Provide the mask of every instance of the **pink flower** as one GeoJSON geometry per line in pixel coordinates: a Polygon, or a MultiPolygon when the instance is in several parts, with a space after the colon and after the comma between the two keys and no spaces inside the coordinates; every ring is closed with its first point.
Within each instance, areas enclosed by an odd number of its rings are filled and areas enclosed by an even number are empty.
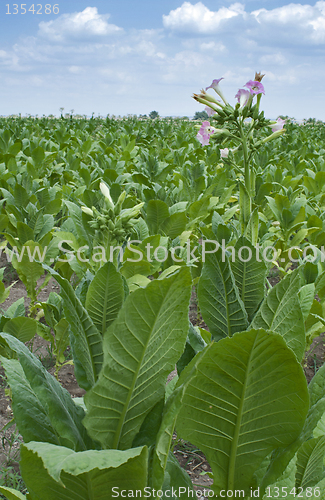
{"type": "Polygon", "coordinates": [[[264,87],[262,83],[258,81],[253,81],[251,80],[244,85],[244,86],[248,88],[250,93],[250,94],[254,95],[262,93],[265,94],[264,87]]]}
{"type": "Polygon", "coordinates": [[[213,126],[212,128],[209,121],[203,121],[200,130],[198,131],[197,138],[203,146],[209,144],[209,140],[210,136],[214,133],[216,129],[213,126]]]}
{"type": "Polygon", "coordinates": [[[250,93],[248,90],[243,89],[239,89],[236,95],[235,96],[240,104],[240,108],[244,107],[247,103],[251,94],[250,93]]]}
{"type": "Polygon", "coordinates": [[[276,122],[274,125],[273,123],[272,132],[275,132],[279,130],[282,130],[285,124],[285,120],[282,119],[278,117],[276,122]]]}
{"type": "Polygon", "coordinates": [[[223,78],[213,80],[211,85],[207,87],[206,88],[207,91],[210,88],[214,89],[216,93],[220,96],[224,103],[227,104],[227,102],[225,98],[219,85],[219,82],[225,78],[221,77],[223,78]]]}
{"type": "Polygon", "coordinates": [[[208,106],[207,107],[206,105],[205,110],[207,113],[209,117],[210,117],[215,114],[216,114],[216,111],[212,109],[208,106]]]}
{"type": "Polygon", "coordinates": [[[227,148],[223,148],[225,149],[220,149],[220,154],[221,158],[227,158],[229,153],[229,149],[227,148]]]}
{"type": "Polygon", "coordinates": [[[219,79],[215,79],[213,80],[211,85],[205,88],[207,89],[204,90],[208,90],[210,88],[214,89],[216,92],[218,88],[219,90],[219,82],[223,79],[224,79],[223,77],[219,79]]]}

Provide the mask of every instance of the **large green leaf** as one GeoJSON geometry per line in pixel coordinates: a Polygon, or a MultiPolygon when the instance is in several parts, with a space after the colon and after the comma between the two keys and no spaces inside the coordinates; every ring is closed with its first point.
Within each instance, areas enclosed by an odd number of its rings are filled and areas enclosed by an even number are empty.
{"type": "Polygon", "coordinates": [[[29,350],[25,345],[9,334],[2,333],[0,338],[17,354],[19,361],[0,357],[12,392],[13,410],[16,422],[25,442],[32,441],[44,441],[55,444],[63,445],[76,450],[85,450],[93,444],[81,422],[84,416],[84,411],[79,406],[75,405],[68,391],[63,388],[55,378],[50,375],[40,362],[29,350]]]}
{"type": "Polygon", "coordinates": [[[176,238],[178,236],[185,230],[187,222],[187,218],[185,212],[176,212],[171,215],[166,219],[164,221],[161,226],[161,230],[168,236],[172,239],[176,238]]]}
{"type": "Polygon", "coordinates": [[[158,234],[159,228],[163,221],[169,217],[169,213],[168,206],[164,201],[160,200],[150,200],[148,203],[146,213],[146,221],[151,234],[158,234]]]}
{"type": "Polygon", "coordinates": [[[107,500],[113,498],[123,490],[134,491],[134,497],[139,489],[143,496],[147,481],[147,447],[135,448],[126,451],[114,450],[90,450],[76,453],[70,449],[45,443],[38,443],[32,442],[21,447],[21,460],[20,467],[22,475],[27,487],[33,498],[44,500],[107,500]]]}
{"type": "Polygon", "coordinates": [[[311,439],[307,441],[302,445],[297,454],[296,488],[300,487],[305,488],[309,486],[313,486],[324,478],[324,470],[323,466],[325,450],[325,435],[320,437],[311,439]]]}
{"type": "MultiPolygon", "coordinates": [[[[236,284],[235,279],[230,266],[228,257],[223,250],[219,248],[217,252],[212,253],[205,256],[205,261],[199,283],[198,288],[198,301],[202,316],[208,327],[215,340],[232,335],[247,328],[247,315],[236,284]]],[[[213,244],[207,243],[205,248],[211,251],[216,248],[213,244]]]]}
{"type": "Polygon", "coordinates": [[[26,496],[21,493],[18,491],[11,488],[0,486],[0,493],[1,493],[6,496],[7,499],[10,500],[26,500],[26,496]]]}
{"type": "Polygon", "coordinates": [[[251,328],[263,328],[268,329],[280,334],[285,340],[287,344],[295,353],[298,359],[301,360],[305,351],[305,331],[303,315],[300,305],[298,292],[301,287],[301,277],[298,270],[296,270],[274,286],[266,297],[251,324],[251,328]]]}
{"type": "Polygon", "coordinates": [[[17,233],[19,240],[19,244],[24,244],[28,241],[33,241],[34,239],[34,231],[26,224],[22,222],[18,221],[17,224],[17,233]]]}
{"type": "Polygon", "coordinates": [[[80,246],[87,245],[91,246],[91,240],[84,226],[82,216],[82,211],[80,207],[74,203],[68,200],[64,200],[65,205],[69,208],[69,214],[73,221],[78,237],[78,241],[80,242],[80,246]]]}
{"type": "Polygon", "coordinates": [[[7,321],[3,328],[3,331],[12,335],[22,342],[27,342],[33,338],[37,332],[37,328],[38,324],[36,320],[28,317],[17,317],[11,319],[7,321]]]}
{"type": "Polygon", "coordinates": [[[167,376],[174,368],[177,360],[183,352],[188,330],[188,309],[191,290],[191,279],[189,269],[184,268],[167,278],[153,281],[144,289],[138,289],[128,296],[117,318],[104,335],[104,364],[97,383],[85,397],[85,402],[88,410],[84,423],[90,435],[97,440],[106,448],[126,449],[130,447],[134,438],[146,416],[156,403],[163,398],[167,376]]]}
{"type": "Polygon", "coordinates": [[[171,448],[174,430],[178,414],[180,410],[184,394],[186,387],[191,379],[190,375],[182,385],[172,392],[165,405],[161,420],[161,424],[156,436],[152,459],[150,463],[149,476],[149,484],[152,488],[161,489],[168,486],[177,486],[177,475],[179,478],[179,486],[183,486],[190,483],[189,477],[185,471],[180,472],[171,458],[171,448]]]}
{"type": "Polygon", "coordinates": [[[306,380],[303,371],[294,354],[288,347],[281,336],[261,329],[244,332],[210,345],[197,355],[183,372],[179,381],[180,385],[194,372],[194,376],[187,385],[176,425],[178,435],[196,445],[204,452],[212,469],[214,481],[213,486],[214,491],[219,494],[220,490],[248,489],[251,485],[253,475],[265,457],[278,447],[288,445],[296,439],[302,429],[309,405],[309,399],[306,380]]]}
{"type": "Polygon", "coordinates": [[[310,402],[311,406],[315,405],[319,400],[325,397],[325,364],[323,364],[316,373],[315,375],[310,382],[308,388],[310,396],[310,402]]]}
{"type": "MultiPolygon", "coordinates": [[[[297,456],[295,455],[281,475],[277,479],[273,484],[269,485],[264,496],[263,495],[263,500],[267,500],[269,498],[273,499],[278,498],[283,498],[287,496],[289,499],[291,495],[287,493],[295,491],[298,496],[301,490],[295,490],[295,478],[296,468],[297,456]]],[[[292,495],[292,499],[296,497],[292,495]]],[[[262,490],[262,488],[259,489],[262,490]]]]}
{"type": "Polygon", "coordinates": [[[61,288],[61,294],[65,316],[70,325],[70,337],[75,369],[75,373],[79,386],[88,391],[94,384],[101,369],[103,358],[102,341],[102,337],[98,330],[89,316],[86,310],[76,296],[75,292],[69,282],[48,266],[43,266],[53,277],[59,284],[61,288]]]}
{"type": "Polygon", "coordinates": [[[161,498],[170,498],[171,491],[175,490],[175,494],[174,498],[184,498],[184,492],[188,497],[188,499],[195,498],[195,491],[190,477],[184,469],[180,465],[177,460],[171,452],[169,452],[168,458],[165,471],[164,481],[161,490],[166,494],[161,498]]]}
{"type": "Polygon", "coordinates": [[[260,303],[261,303],[265,295],[265,284],[267,268],[264,262],[260,259],[256,249],[245,237],[240,237],[235,246],[235,259],[231,259],[231,266],[239,292],[241,298],[243,302],[248,315],[249,320],[251,320],[260,303]],[[243,261],[247,259],[247,263],[243,261]]]}
{"type": "Polygon", "coordinates": [[[173,436],[174,429],[182,400],[184,392],[184,385],[173,392],[167,401],[162,416],[161,424],[156,436],[156,441],[153,454],[149,476],[149,485],[157,489],[161,489],[163,483],[173,436]]]}
{"type": "Polygon", "coordinates": [[[43,249],[41,245],[33,241],[28,241],[24,243],[22,251],[19,256],[14,254],[12,257],[12,265],[16,270],[27,289],[27,292],[32,301],[35,301],[37,297],[37,281],[44,273],[42,266],[37,260],[43,259],[46,253],[43,249]]]}
{"type": "MultiPolygon", "coordinates": [[[[325,413],[325,397],[320,397],[319,393],[314,400],[312,391],[309,391],[311,395],[311,404],[302,431],[295,441],[288,446],[283,448],[279,448],[276,453],[274,453],[268,469],[265,474],[261,483],[261,487],[263,488],[277,481],[299,449],[306,441],[313,437],[320,437],[324,436],[325,430],[325,421],[324,417],[325,413]]],[[[318,373],[316,375],[317,378],[318,373]]]]}
{"type": "Polygon", "coordinates": [[[124,292],[123,279],[120,273],[117,272],[115,267],[111,262],[107,262],[99,269],[89,286],[87,294],[85,306],[90,317],[100,333],[104,334],[108,327],[116,318],[124,300],[124,292]]]}

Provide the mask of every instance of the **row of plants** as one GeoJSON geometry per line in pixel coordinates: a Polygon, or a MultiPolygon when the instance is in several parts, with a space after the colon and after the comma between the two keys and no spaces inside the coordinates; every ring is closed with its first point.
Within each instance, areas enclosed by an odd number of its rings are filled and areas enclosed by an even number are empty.
{"type": "MultiPolygon", "coordinates": [[[[155,498],[177,488],[180,498],[192,498],[192,483],[171,452],[173,433],[199,447],[211,465],[214,495],[241,490],[243,497],[284,498],[289,494],[303,498],[324,498],[325,412],[324,368],[319,370],[308,388],[303,369],[305,353],[315,337],[324,330],[325,274],[322,249],[324,240],[323,177],[325,168],[322,149],[325,127],[321,122],[300,125],[281,119],[271,123],[260,110],[262,75],[257,74],[237,95],[238,104],[231,106],[220,89],[220,79],[211,84],[221,101],[204,90],[194,98],[209,108],[210,119],[198,127],[187,120],[87,119],[5,118],[0,136],[1,202],[0,228],[4,239],[2,247],[25,286],[31,303],[26,317],[23,301],[14,304],[1,315],[0,354],[10,387],[15,421],[23,439],[20,468],[28,491],[26,495],[2,486],[0,491],[9,498],[54,499],[113,498],[113,491],[150,489],[155,498]],[[67,346],[71,349],[77,384],[86,391],[84,398],[73,399],[57,380],[67,346]],[[56,357],[55,379],[24,344],[37,334],[51,343],[56,357]],[[189,304],[193,286],[197,292],[198,307],[208,331],[189,323],[189,304]],[[52,292],[46,302],[38,301],[39,292],[51,277],[60,285],[60,295],[52,292]],[[267,278],[276,265],[280,281],[272,288],[267,278]],[[178,375],[166,385],[166,379],[177,363],[178,375]]],[[[11,289],[1,289],[3,302],[11,289]]]]}

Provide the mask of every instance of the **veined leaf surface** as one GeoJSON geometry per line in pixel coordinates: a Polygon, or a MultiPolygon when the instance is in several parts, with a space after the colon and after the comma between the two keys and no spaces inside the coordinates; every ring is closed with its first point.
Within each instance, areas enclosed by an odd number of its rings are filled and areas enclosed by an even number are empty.
{"type": "Polygon", "coordinates": [[[298,293],[301,287],[301,278],[298,270],[287,276],[273,287],[264,300],[259,310],[251,323],[251,328],[262,328],[270,330],[280,334],[285,340],[287,344],[295,353],[299,362],[304,355],[306,342],[305,337],[305,329],[303,315],[300,304],[298,293]]]}
{"type": "Polygon", "coordinates": [[[27,487],[33,498],[51,500],[110,500],[118,492],[123,489],[136,491],[140,489],[143,494],[147,481],[147,447],[133,448],[125,451],[115,450],[90,450],[76,453],[70,449],[45,443],[32,442],[21,447],[21,472],[27,487]]]}
{"type": "Polygon", "coordinates": [[[41,363],[29,350],[24,344],[9,334],[2,333],[1,338],[17,355],[20,360],[0,358],[5,370],[12,393],[14,417],[25,442],[32,441],[43,441],[68,447],[80,451],[93,446],[94,444],[87,434],[82,422],[85,413],[81,407],[76,405],[70,395],[53,376],[48,373],[41,363]]]}
{"type": "Polygon", "coordinates": [[[183,351],[188,331],[188,309],[191,290],[191,279],[189,269],[183,267],[180,271],[162,280],[154,280],[144,289],[139,289],[128,296],[117,318],[104,335],[104,364],[97,383],[85,397],[85,401],[88,411],[84,423],[90,435],[106,448],[114,448],[125,449],[129,448],[144,419],[151,409],[164,395],[166,379],[183,351]]]}
{"type": "MultiPolygon", "coordinates": [[[[223,337],[230,336],[239,331],[244,331],[247,327],[247,314],[244,307],[243,301],[241,300],[229,262],[227,255],[220,248],[218,251],[205,256],[205,261],[199,283],[198,288],[198,301],[202,316],[208,327],[214,339],[218,340],[223,337]]],[[[205,244],[209,251],[215,248],[212,244],[205,244]]]]}
{"type": "Polygon", "coordinates": [[[186,387],[176,425],[178,435],[196,445],[203,451],[212,469],[214,477],[213,489],[219,494],[220,490],[248,489],[251,485],[252,477],[266,456],[278,447],[288,445],[296,439],[302,429],[309,405],[309,399],[306,380],[303,371],[294,354],[288,347],[281,336],[261,329],[238,333],[231,338],[223,339],[206,347],[184,370],[179,380],[180,385],[195,371],[195,375],[186,387]]]}
{"type": "Polygon", "coordinates": [[[88,313],[99,332],[103,335],[109,326],[116,318],[124,300],[124,292],[123,279],[120,273],[117,272],[115,266],[111,262],[107,262],[98,270],[88,289],[85,305],[88,313]]]}
{"type": "Polygon", "coordinates": [[[55,271],[49,267],[44,265],[44,267],[53,277],[59,284],[61,288],[61,294],[65,316],[70,325],[71,333],[70,337],[73,354],[75,369],[75,373],[78,383],[83,389],[88,390],[93,386],[101,369],[103,357],[102,342],[102,337],[101,335],[78,298],[69,282],[55,271]]]}
{"type": "Polygon", "coordinates": [[[256,248],[244,237],[240,237],[235,246],[235,257],[234,261],[231,261],[231,266],[239,292],[241,298],[243,302],[249,318],[252,318],[259,305],[264,298],[265,292],[265,284],[267,267],[263,261],[258,261],[256,257],[256,248]],[[246,254],[242,251],[245,247],[246,254]],[[243,262],[246,258],[248,262],[243,262]]]}

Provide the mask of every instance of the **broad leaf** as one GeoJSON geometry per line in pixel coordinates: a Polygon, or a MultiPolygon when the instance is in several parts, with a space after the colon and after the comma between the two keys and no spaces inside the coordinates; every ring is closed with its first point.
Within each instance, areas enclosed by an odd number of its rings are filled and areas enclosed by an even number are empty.
{"type": "Polygon", "coordinates": [[[37,443],[33,442],[22,446],[21,453],[21,461],[20,465],[22,476],[32,497],[49,500],[104,500],[113,498],[121,490],[133,490],[135,495],[136,490],[140,490],[143,495],[147,480],[147,447],[135,448],[126,451],[112,450],[91,450],[77,453],[67,448],[46,443],[37,443]]]}
{"type": "Polygon", "coordinates": [[[325,364],[323,364],[316,373],[315,375],[310,382],[308,388],[310,396],[310,403],[311,407],[317,403],[320,399],[325,398],[325,364]]]}
{"type": "Polygon", "coordinates": [[[292,273],[286,276],[283,280],[273,287],[264,300],[258,312],[251,323],[251,328],[261,328],[268,329],[280,334],[285,340],[287,344],[295,353],[299,362],[302,358],[305,351],[305,331],[303,315],[301,310],[298,293],[301,286],[301,278],[298,269],[292,273]]]}
{"type": "Polygon", "coordinates": [[[295,440],[301,431],[308,410],[309,400],[306,380],[302,369],[293,352],[289,349],[281,336],[262,330],[250,330],[212,344],[198,355],[183,372],[179,381],[180,385],[193,371],[195,375],[187,386],[177,421],[176,428],[178,435],[196,445],[203,451],[213,471],[213,490],[219,494],[220,490],[248,489],[251,485],[253,474],[259,467],[265,457],[278,447],[288,445],[295,440]]]}
{"type": "Polygon", "coordinates": [[[37,332],[37,328],[38,324],[34,319],[27,317],[18,317],[10,319],[3,327],[3,331],[12,335],[22,342],[24,343],[27,342],[33,338],[37,332]]]}
{"type": "Polygon", "coordinates": [[[11,335],[2,333],[1,338],[17,355],[20,360],[1,358],[12,393],[13,409],[16,422],[25,442],[32,441],[45,441],[50,443],[63,445],[76,450],[83,450],[93,445],[81,423],[85,413],[80,407],[75,405],[69,393],[47,371],[36,357],[31,353],[27,347],[11,335]]]}
{"type": "Polygon", "coordinates": [[[83,389],[88,390],[93,386],[101,369],[103,357],[102,344],[102,337],[98,330],[89,316],[86,310],[76,296],[75,292],[69,282],[48,266],[43,266],[61,286],[61,294],[65,316],[70,325],[70,336],[75,368],[75,373],[78,383],[83,389]]]}
{"type": "Polygon", "coordinates": [[[273,455],[268,469],[261,483],[262,488],[277,481],[278,478],[284,471],[301,446],[312,437],[319,437],[324,436],[325,430],[325,422],[323,421],[325,413],[325,397],[323,397],[318,399],[310,408],[307,415],[302,431],[295,441],[288,446],[280,449],[273,455]]]}
{"type": "MultiPolygon", "coordinates": [[[[263,500],[267,500],[269,498],[273,498],[273,499],[282,497],[282,491],[286,497],[290,491],[294,491],[295,485],[295,478],[297,457],[295,455],[290,462],[282,474],[277,478],[276,482],[268,486],[267,493],[263,496],[263,500]]],[[[297,494],[299,494],[300,490],[297,490],[297,494]]],[[[292,497],[295,498],[295,496],[292,497]]]]}
{"type": "Polygon", "coordinates": [[[178,236],[185,230],[187,222],[187,218],[185,212],[176,212],[171,215],[163,222],[161,226],[161,230],[168,236],[172,239],[176,238],[178,236]]]}
{"type": "Polygon", "coordinates": [[[97,383],[85,397],[85,402],[88,410],[84,423],[90,435],[106,448],[128,449],[146,416],[156,403],[163,398],[167,376],[174,368],[177,360],[183,352],[188,330],[188,309],[191,290],[191,279],[189,269],[185,268],[165,279],[152,281],[145,289],[138,289],[128,296],[117,318],[104,335],[104,364],[97,383]]]}
{"type": "Polygon", "coordinates": [[[183,498],[185,491],[189,498],[195,498],[195,491],[190,477],[184,469],[180,465],[178,461],[171,452],[169,452],[165,472],[164,481],[161,490],[167,494],[161,498],[169,498],[172,490],[176,491],[174,498],[183,498]]]}
{"type": "Polygon", "coordinates": [[[306,487],[313,486],[324,478],[324,472],[323,465],[325,450],[325,435],[320,437],[311,439],[307,441],[302,445],[297,454],[296,487],[301,487],[305,489],[306,487]]]}
{"type": "Polygon", "coordinates": [[[98,270],[88,289],[85,306],[94,324],[102,335],[104,334],[108,327],[116,318],[124,300],[124,291],[123,280],[121,274],[117,272],[115,267],[111,262],[107,262],[98,270]]]}
{"type": "Polygon", "coordinates": [[[259,305],[263,301],[265,294],[265,285],[267,268],[264,262],[260,258],[257,249],[244,237],[240,237],[235,246],[235,258],[231,260],[231,266],[239,292],[241,298],[243,302],[250,321],[252,319],[259,305]]]}
{"type": "MultiPolygon", "coordinates": [[[[222,249],[218,249],[218,251],[205,256],[205,261],[199,283],[198,288],[198,301],[202,316],[215,340],[232,335],[247,328],[247,315],[236,284],[235,279],[230,266],[228,257],[222,249]]],[[[206,247],[208,251],[212,251],[216,248],[211,244],[207,243],[206,247]]]]}
{"type": "Polygon", "coordinates": [[[29,297],[35,302],[37,295],[36,291],[37,287],[37,281],[44,273],[42,266],[37,260],[44,260],[46,252],[43,249],[41,245],[33,241],[26,241],[19,256],[14,254],[12,257],[12,263],[22,281],[26,287],[29,297]]]}
{"type": "Polygon", "coordinates": [[[86,231],[83,223],[82,214],[83,213],[80,207],[71,201],[65,200],[64,202],[66,206],[67,206],[69,210],[69,214],[73,221],[78,237],[79,242],[80,240],[80,246],[87,245],[91,246],[91,241],[89,236],[86,231]]]}
{"type": "Polygon", "coordinates": [[[21,493],[18,491],[11,488],[0,486],[0,493],[1,493],[9,500],[26,500],[26,496],[21,493]]]}
{"type": "Polygon", "coordinates": [[[148,203],[146,213],[146,221],[151,234],[157,234],[159,230],[160,225],[169,217],[169,212],[167,204],[161,200],[150,200],[148,203]]]}

